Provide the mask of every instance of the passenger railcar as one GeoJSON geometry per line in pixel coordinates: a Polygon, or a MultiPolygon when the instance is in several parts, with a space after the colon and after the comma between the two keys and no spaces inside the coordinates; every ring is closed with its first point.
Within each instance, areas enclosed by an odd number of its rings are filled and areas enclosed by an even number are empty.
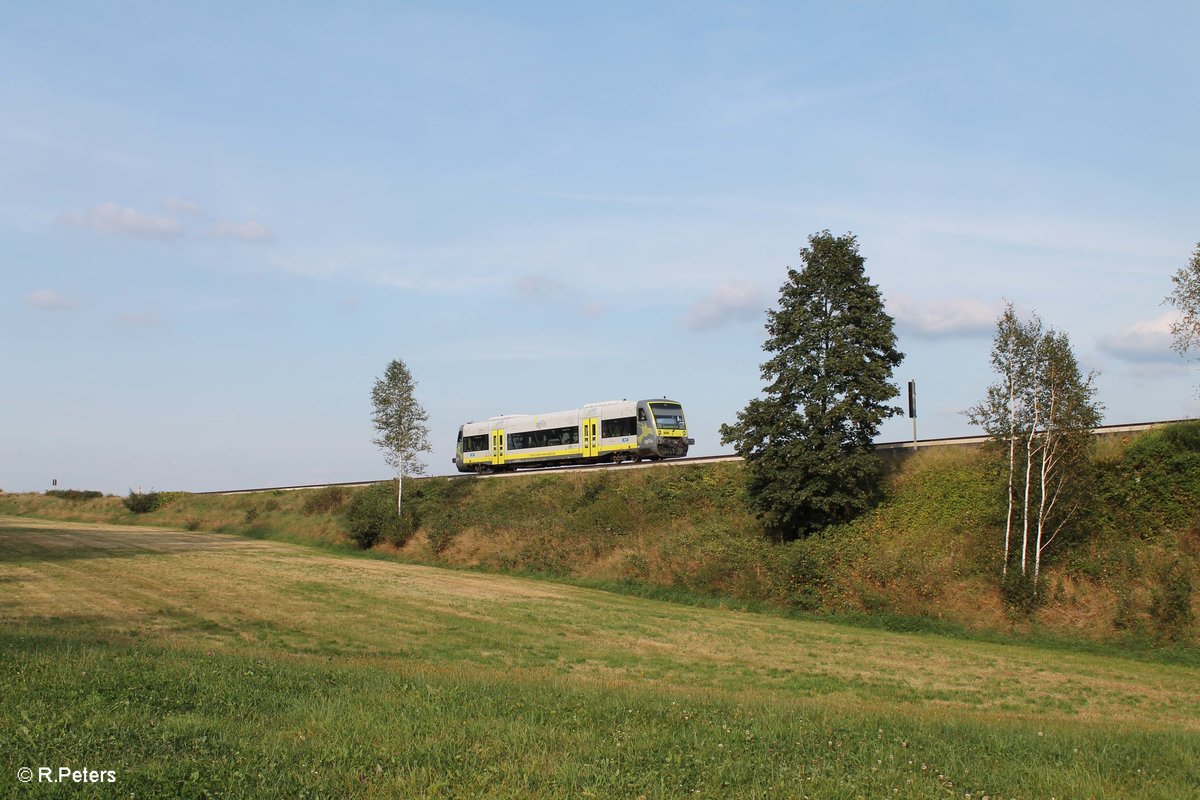
{"type": "Polygon", "coordinates": [[[460,426],[454,462],[460,472],[489,472],[519,468],[684,457],[695,440],[688,437],[684,412],[679,402],[663,398],[637,401],[611,401],[587,404],[577,409],[537,415],[512,415],[493,417],[485,422],[469,422],[460,426]]]}

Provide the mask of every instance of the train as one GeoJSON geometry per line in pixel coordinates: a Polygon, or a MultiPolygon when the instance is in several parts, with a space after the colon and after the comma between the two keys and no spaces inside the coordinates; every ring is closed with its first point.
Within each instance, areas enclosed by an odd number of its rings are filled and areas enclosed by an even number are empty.
{"type": "Polygon", "coordinates": [[[534,415],[507,415],[493,417],[484,422],[467,422],[459,427],[454,463],[459,472],[486,473],[524,468],[625,461],[632,462],[684,457],[696,440],[689,438],[682,404],[664,397],[659,399],[606,401],[586,404],[577,409],[534,415]]]}

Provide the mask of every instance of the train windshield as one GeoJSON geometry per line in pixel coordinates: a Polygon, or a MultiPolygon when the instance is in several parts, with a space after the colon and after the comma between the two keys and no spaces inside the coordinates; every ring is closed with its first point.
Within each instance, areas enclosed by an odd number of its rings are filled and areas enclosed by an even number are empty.
{"type": "Polygon", "coordinates": [[[685,422],[681,406],[676,403],[650,403],[650,407],[654,416],[656,427],[660,429],[685,430],[685,422]]]}

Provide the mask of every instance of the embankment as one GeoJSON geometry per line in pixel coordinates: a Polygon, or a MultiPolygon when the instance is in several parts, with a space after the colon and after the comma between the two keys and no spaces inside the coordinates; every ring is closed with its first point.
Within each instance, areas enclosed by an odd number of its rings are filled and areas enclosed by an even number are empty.
{"type": "MultiPolygon", "coordinates": [[[[406,534],[373,547],[373,555],[456,567],[547,576],[621,588],[626,591],[808,613],[859,617],[888,625],[1003,632],[1015,630],[1155,646],[1193,642],[1200,638],[1195,587],[1200,569],[1200,423],[1187,423],[1100,445],[1088,510],[1047,551],[1038,605],[1028,613],[1013,613],[999,589],[1004,511],[993,466],[984,450],[951,448],[918,452],[892,463],[881,503],[860,519],[808,539],[780,544],[769,541],[746,507],[739,463],[626,471],[537,473],[496,480],[429,478],[405,482],[406,534]]],[[[75,520],[170,526],[347,548],[344,515],[353,491],[334,488],[233,496],[178,495],[153,513],[131,514],[116,497],[74,501],[29,494],[0,494],[0,513],[75,520]]]]}

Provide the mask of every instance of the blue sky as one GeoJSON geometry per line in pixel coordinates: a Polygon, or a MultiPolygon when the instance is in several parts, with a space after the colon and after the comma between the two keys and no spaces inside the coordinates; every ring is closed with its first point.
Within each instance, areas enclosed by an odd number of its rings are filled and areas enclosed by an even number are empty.
{"type": "MultiPolygon", "coordinates": [[[[482,3],[208,4],[188,8],[150,2],[11,7],[0,30],[0,366],[0,489],[163,489],[199,490],[384,478],[389,470],[371,440],[369,387],[392,357],[407,361],[431,421],[430,474],[449,473],[457,425],[497,414],[554,411],[598,400],[668,395],[684,402],[699,454],[722,452],[717,429],[759,392],[764,315],[811,232],[853,232],[895,319],[905,360],[894,377],[919,383],[921,436],[973,434],[961,412],[984,395],[993,322],[1005,298],[1069,333],[1082,362],[1095,371],[1109,424],[1197,416],[1200,370],[1170,351],[1164,296],[1200,239],[1200,7],[1192,3],[482,3]]],[[[886,422],[880,440],[909,438],[908,419],[886,422]]]]}

